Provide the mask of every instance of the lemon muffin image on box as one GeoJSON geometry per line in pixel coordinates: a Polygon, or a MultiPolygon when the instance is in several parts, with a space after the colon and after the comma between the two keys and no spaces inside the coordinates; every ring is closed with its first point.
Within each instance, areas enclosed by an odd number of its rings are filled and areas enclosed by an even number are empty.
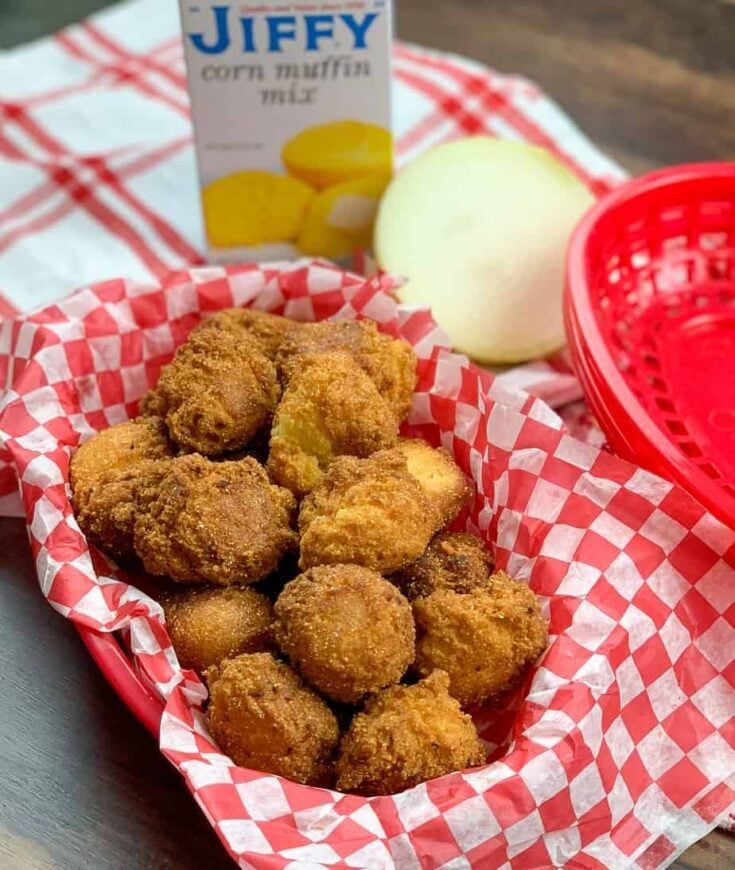
{"type": "Polygon", "coordinates": [[[378,125],[347,119],[304,128],[285,144],[281,153],[283,163],[289,175],[299,179],[320,190],[339,183],[371,175],[389,175],[392,170],[392,141],[390,131],[378,125]]]}
{"type": "Polygon", "coordinates": [[[380,198],[391,177],[392,163],[392,145],[389,131],[377,125],[347,119],[308,127],[300,131],[283,146],[281,157],[287,174],[262,170],[234,172],[214,180],[203,188],[203,208],[208,241],[215,249],[251,248],[282,243],[296,245],[300,253],[337,258],[345,256],[357,249],[371,246],[374,222],[380,198]]]}
{"type": "Polygon", "coordinates": [[[274,242],[294,241],[300,233],[308,207],[315,194],[313,188],[299,179],[264,171],[247,171],[226,175],[208,184],[203,190],[203,209],[208,241],[216,247],[256,246],[274,242]]]}
{"type": "Polygon", "coordinates": [[[358,248],[372,247],[373,229],[380,198],[390,179],[390,174],[384,173],[355,179],[330,186],[319,192],[311,201],[297,243],[299,250],[306,254],[338,258],[346,255],[358,248]]]}

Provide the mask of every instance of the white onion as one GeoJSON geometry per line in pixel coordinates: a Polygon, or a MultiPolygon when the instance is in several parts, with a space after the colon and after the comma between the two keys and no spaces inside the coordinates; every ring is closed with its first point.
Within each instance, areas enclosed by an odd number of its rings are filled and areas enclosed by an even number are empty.
{"type": "Polygon", "coordinates": [[[375,228],[375,250],[380,267],[409,279],[399,292],[403,302],[430,305],[438,322],[448,333],[457,349],[486,364],[508,364],[542,356],[565,344],[562,305],[565,250],[572,230],[594,198],[581,181],[549,152],[527,144],[481,136],[440,145],[417,158],[393,179],[382,199],[375,228]]]}

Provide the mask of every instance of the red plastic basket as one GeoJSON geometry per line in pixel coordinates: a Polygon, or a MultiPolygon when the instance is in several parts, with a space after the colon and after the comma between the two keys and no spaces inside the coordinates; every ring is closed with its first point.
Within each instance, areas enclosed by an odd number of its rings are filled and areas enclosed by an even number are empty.
{"type": "Polygon", "coordinates": [[[75,624],[78,632],[95,662],[111,686],[135,716],[149,732],[158,737],[164,705],[161,699],[145,685],[133,668],[130,656],[122,647],[116,634],[100,632],[83,625],[75,624]]]}
{"type": "Polygon", "coordinates": [[[727,524],[735,527],[735,162],[686,165],[649,174],[624,185],[604,197],[581,222],[572,239],[568,256],[565,319],[574,363],[588,402],[615,452],[682,485],[727,524]]]}

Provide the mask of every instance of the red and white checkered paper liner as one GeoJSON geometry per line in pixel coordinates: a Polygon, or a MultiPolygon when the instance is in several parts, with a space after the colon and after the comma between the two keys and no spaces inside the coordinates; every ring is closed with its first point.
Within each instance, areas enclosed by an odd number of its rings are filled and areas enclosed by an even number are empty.
{"type": "Polygon", "coordinates": [[[167,701],[160,732],[161,750],[178,769],[226,847],[243,868],[347,867],[432,868],[573,866],[599,868],[662,866],[716,824],[735,800],[735,664],[735,536],[675,486],[567,435],[558,417],[542,401],[508,389],[443,346],[446,341],[427,312],[398,305],[387,291],[396,285],[389,276],[367,280],[322,263],[304,262],[278,267],[245,266],[180,272],[158,287],[118,279],[89,287],[49,307],[4,323],[0,330],[0,359],[7,388],[0,433],[17,467],[35,562],[43,592],[56,609],[79,624],[106,631],[124,629],[138,674],[167,701]],[[395,796],[367,799],[294,784],[281,778],[235,767],[211,742],[197,704],[204,693],[193,672],[181,673],[161,620],[161,610],[88,546],[75,521],[69,500],[68,471],[72,449],[91,433],[128,417],[165,362],[202,314],[230,305],[251,305],[304,320],[368,316],[417,348],[420,378],[406,432],[446,446],[475,484],[476,494],[466,525],[494,546],[498,565],[530,584],[546,604],[552,641],[536,670],[501,711],[479,710],[475,717],[491,752],[491,764],[462,773],[454,773],[395,796]]]}

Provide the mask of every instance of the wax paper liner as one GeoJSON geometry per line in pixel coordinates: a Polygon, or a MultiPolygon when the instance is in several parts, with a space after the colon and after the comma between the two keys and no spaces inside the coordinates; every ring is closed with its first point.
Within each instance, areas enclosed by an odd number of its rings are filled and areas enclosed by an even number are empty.
{"type": "Polygon", "coordinates": [[[0,433],[17,471],[40,586],[51,604],[72,621],[104,631],[123,630],[141,678],[166,700],[159,741],[230,853],[245,868],[349,867],[382,868],[547,867],[661,867],[726,816],[735,798],[734,706],[735,592],[735,536],[675,486],[573,438],[543,401],[507,389],[448,349],[429,312],[398,305],[389,292],[396,284],[389,275],[367,280],[315,261],[295,264],[202,269],[174,274],[160,287],[113,280],[81,290],[57,304],[4,323],[0,329],[1,379],[8,386],[0,419],[0,433]],[[473,711],[492,760],[486,766],[446,776],[397,795],[367,799],[309,787],[234,766],[211,742],[199,706],[205,690],[191,671],[182,674],[168,640],[159,607],[87,544],[72,515],[68,484],[69,457],[77,444],[98,430],[129,417],[164,363],[203,314],[230,305],[251,305],[304,320],[369,316],[416,347],[420,378],[406,432],[446,446],[475,484],[476,494],[466,525],[493,546],[499,567],[529,583],[544,602],[552,633],[549,649],[521,687],[496,707],[473,711]]]}

